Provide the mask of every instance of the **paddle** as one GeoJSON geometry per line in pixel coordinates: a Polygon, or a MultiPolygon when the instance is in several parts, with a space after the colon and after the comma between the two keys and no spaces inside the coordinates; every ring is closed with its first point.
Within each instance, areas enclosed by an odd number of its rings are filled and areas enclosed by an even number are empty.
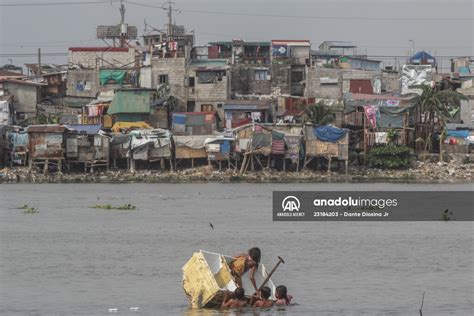
{"type": "Polygon", "coordinates": [[[281,263],[283,263],[284,265],[285,261],[279,255],[278,257],[279,261],[277,263],[271,271],[267,276],[261,285],[258,290],[259,291],[263,288],[270,279],[272,275],[281,263]]]}

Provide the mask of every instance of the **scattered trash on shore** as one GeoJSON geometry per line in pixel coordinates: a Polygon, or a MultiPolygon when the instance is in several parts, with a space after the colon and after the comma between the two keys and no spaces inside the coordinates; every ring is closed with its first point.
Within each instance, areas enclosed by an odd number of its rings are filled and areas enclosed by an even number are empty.
{"type": "Polygon", "coordinates": [[[226,183],[242,182],[255,183],[274,183],[355,182],[439,182],[443,183],[462,182],[471,182],[474,171],[474,164],[462,163],[455,161],[448,162],[416,161],[411,168],[399,170],[365,168],[361,166],[350,166],[348,175],[333,171],[329,172],[320,170],[302,170],[298,172],[284,172],[268,169],[241,174],[236,170],[231,169],[219,171],[205,166],[175,171],[145,170],[138,170],[133,173],[123,170],[115,170],[93,173],[68,173],[43,175],[42,173],[28,172],[28,168],[20,167],[5,170],[5,176],[0,178],[0,182],[5,183],[193,183],[211,182],[226,183]]]}

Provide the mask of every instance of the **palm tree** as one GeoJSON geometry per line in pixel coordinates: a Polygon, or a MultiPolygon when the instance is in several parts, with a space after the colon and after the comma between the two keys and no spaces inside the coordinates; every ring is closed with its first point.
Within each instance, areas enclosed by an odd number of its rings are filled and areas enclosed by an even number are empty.
{"type": "Polygon", "coordinates": [[[422,94],[414,98],[414,101],[419,110],[424,116],[423,123],[426,124],[430,122],[434,125],[435,119],[437,117],[439,125],[444,125],[445,118],[446,119],[452,118],[448,108],[459,107],[460,101],[466,99],[466,97],[460,93],[450,90],[445,90],[439,91],[435,88],[429,87],[431,86],[421,85],[422,94]]]}
{"type": "Polygon", "coordinates": [[[334,121],[335,117],[333,110],[329,107],[324,104],[324,102],[320,101],[318,103],[309,105],[305,108],[305,112],[312,123],[319,125],[325,125],[330,123],[334,121]]]}
{"type": "Polygon", "coordinates": [[[442,129],[442,131],[439,137],[439,141],[440,149],[439,156],[440,162],[442,159],[442,144],[446,136],[445,120],[451,118],[450,108],[459,107],[461,99],[462,100],[468,99],[460,93],[450,90],[445,90],[439,91],[435,88],[425,85],[421,86],[422,94],[414,98],[414,101],[420,112],[424,115],[423,124],[431,123],[431,131],[428,136],[429,138],[434,129],[435,116],[438,123],[442,129]]]}

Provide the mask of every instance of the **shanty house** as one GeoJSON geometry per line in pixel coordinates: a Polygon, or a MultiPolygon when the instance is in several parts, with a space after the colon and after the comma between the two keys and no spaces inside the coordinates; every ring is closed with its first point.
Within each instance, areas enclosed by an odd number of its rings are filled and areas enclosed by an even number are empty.
{"type": "Polygon", "coordinates": [[[43,165],[45,174],[47,172],[49,165],[56,166],[58,171],[62,171],[62,165],[65,158],[66,148],[66,137],[67,127],[60,125],[30,125],[27,130],[29,141],[28,147],[29,157],[29,168],[32,169],[34,165],[43,165]]]}
{"type": "Polygon", "coordinates": [[[95,167],[105,166],[105,167],[109,168],[109,137],[105,136],[101,131],[101,125],[67,125],[68,131],[66,134],[66,156],[68,165],[76,163],[84,165],[84,172],[86,172],[88,167],[92,173],[95,167]]]}
{"type": "Polygon", "coordinates": [[[306,168],[312,160],[320,157],[326,159],[328,162],[328,171],[332,170],[331,169],[332,160],[335,159],[345,162],[345,172],[347,173],[348,168],[349,150],[349,130],[335,127],[327,125],[328,126],[315,126],[311,124],[306,124],[304,128],[305,148],[305,157],[303,166],[306,168]]]}
{"type": "Polygon", "coordinates": [[[173,134],[178,135],[212,135],[217,127],[216,112],[177,112],[172,114],[172,128],[173,134]]]}
{"type": "Polygon", "coordinates": [[[160,129],[136,129],[127,134],[114,134],[111,141],[112,151],[112,157],[114,161],[114,166],[117,167],[118,160],[125,159],[127,160],[127,168],[130,168],[131,173],[135,171],[137,161],[146,161],[150,163],[160,161],[162,171],[165,167],[165,161],[169,161],[170,169],[173,170],[172,157],[172,147],[171,136],[168,130],[160,129]]]}
{"type": "Polygon", "coordinates": [[[351,129],[355,148],[364,150],[377,144],[385,144],[391,141],[397,144],[410,146],[414,146],[415,136],[415,132],[416,114],[414,106],[411,101],[413,96],[402,96],[390,94],[384,95],[377,95],[349,93],[344,95],[344,114],[343,125],[351,129]],[[396,139],[388,139],[389,133],[396,135],[396,139]]]}

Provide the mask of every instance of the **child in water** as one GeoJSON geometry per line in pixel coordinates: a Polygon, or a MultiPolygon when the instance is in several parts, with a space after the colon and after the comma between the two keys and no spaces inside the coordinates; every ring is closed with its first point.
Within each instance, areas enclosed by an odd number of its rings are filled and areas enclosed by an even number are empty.
{"type": "Polygon", "coordinates": [[[225,292],[223,301],[221,307],[222,308],[240,308],[245,307],[247,306],[247,302],[245,298],[245,292],[243,288],[239,287],[235,289],[235,290],[232,297],[230,296],[231,292],[225,292]]]}
{"type": "Polygon", "coordinates": [[[289,306],[291,302],[292,296],[287,294],[287,290],[286,286],[282,285],[279,286],[275,288],[275,297],[276,299],[275,306],[289,306]]]}
{"type": "Polygon", "coordinates": [[[255,273],[258,268],[261,256],[261,252],[259,248],[255,247],[248,250],[248,254],[242,254],[235,256],[233,261],[229,265],[232,274],[235,278],[235,282],[237,283],[238,287],[242,287],[242,281],[241,277],[245,272],[249,271],[249,277],[252,284],[257,293],[258,289],[255,280],[255,273]]]}
{"type": "Polygon", "coordinates": [[[260,298],[256,301],[253,303],[252,307],[261,308],[267,308],[272,307],[274,303],[269,298],[271,295],[271,290],[269,287],[265,286],[261,288],[260,293],[260,298]]]}

